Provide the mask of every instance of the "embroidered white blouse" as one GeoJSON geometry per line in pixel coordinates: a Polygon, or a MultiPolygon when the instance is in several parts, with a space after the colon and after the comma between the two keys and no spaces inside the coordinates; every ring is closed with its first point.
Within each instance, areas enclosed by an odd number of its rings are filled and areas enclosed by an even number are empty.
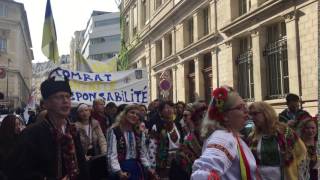
{"type": "MultiPolygon", "coordinates": [[[[193,167],[193,172],[191,176],[191,180],[207,180],[210,173],[213,169],[219,175],[221,180],[236,180],[241,179],[240,165],[240,161],[238,151],[238,146],[236,138],[234,137],[232,133],[224,130],[215,130],[204,143],[201,157],[194,162],[193,167]]],[[[239,143],[240,142],[248,162],[250,167],[250,172],[252,180],[256,180],[256,162],[254,157],[249,148],[244,141],[240,139],[239,143]]]]}
{"type": "MultiPolygon", "coordinates": [[[[117,141],[116,136],[113,130],[114,129],[109,129],[107,135],[108,144],[107,149],[107,161],[109,171],[114,173],[119,171],[121,170],[119,161],[118,160],[117,145],[117,141]]],[[[135,137],[133,132],[132,132],[127,131],[123,133],[125,139],[126,147],[126,155],[125,159],[127,160],[136,158],[136,146],[135,137]]],[[[150,167],[150,164],[148,158],[146,146],[144,142],[145,142],[145,136],[146,135],[142,134],[140,157],[141,163],[146,167],[150,167]]]]}

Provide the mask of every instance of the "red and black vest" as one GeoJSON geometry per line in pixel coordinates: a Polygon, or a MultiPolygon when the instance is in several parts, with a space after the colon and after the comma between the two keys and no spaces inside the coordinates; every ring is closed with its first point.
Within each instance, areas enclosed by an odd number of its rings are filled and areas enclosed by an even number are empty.
{"type": "MultiPolygon", "coordinates": [[[[118,126],[114,128],[113,127],[113,131],[116,137],[117,143],[117,147],[118,161],[120,162],[126,159],[127,148],[125,139],[124,135],[119,126],[118,126]]],[[[136,147],[136,159],[139,160],[140,160],[141,142],[141,134],[134,132],[135,141],[136,147]]]]}

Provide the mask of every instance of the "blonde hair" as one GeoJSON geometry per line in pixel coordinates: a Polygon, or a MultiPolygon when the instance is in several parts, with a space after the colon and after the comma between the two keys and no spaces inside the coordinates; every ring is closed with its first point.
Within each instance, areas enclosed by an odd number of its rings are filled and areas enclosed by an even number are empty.
{"type": "MultiPolygon", "coordinates": [[[[249,107],[249,111],[250,110],[253,108],[259,112],[261,112],[264,118],[265,123],[263,129],[269,134],[274,134],[278,131],[283,132],[287,127],[287,125],[279,121],[278,116],[276,112],[273,107],[269,104],[261,101],[262,102],[256,102],[252,103],[249,107]]],[[[254,131],[253,133],[258,136],[262,135],[262,128],[256,126],[254,127],[254,131]]]]}
{"type": "Polygon", "coordinates": [[[206,113],[206,115],[203,120],[201,124],[201,137],[206,138],[207,138],[216,130],[222,130],[227,129],[218,121],[209,119],[208,117],[208,113],[206,113]]]}
{"type": "MultiPolygon", "coordinates": [[[[304,120],[300,120],[300,121],[297,125],[296,129],[296,133],[301,137],[305,136],[304,135],[302,131],[303,131],[303,130],[309,122],[313,122],[316,126],[317,128],[317,122],[312,116],[308,116],[310,117],[306,117],[304,120]]],[[[317,131],[316,133],[318,133],[317,131]]]]}
{"type": "MultiPolygon", "coordinates": [[[[113,124],[111,128],[113,128],[119,126],[122,131],[123,128],[126,120],[126,116],[129,111],[134,109],[139,111],[140,106],[135,104],[131,105],[127,105],[124,109],[116,118],[116,120],[114,124],[113,124]]],[[[135,127],[134,130],[137,130],[135,127]]]]}
{"type": "Polygon", "coordinates": [[[93,106],[95,106],[98,102],[99,104],[99,102],[104,104],[105,106],[105,100],[101,98],[98,98],[93,101],[93,106]]]}

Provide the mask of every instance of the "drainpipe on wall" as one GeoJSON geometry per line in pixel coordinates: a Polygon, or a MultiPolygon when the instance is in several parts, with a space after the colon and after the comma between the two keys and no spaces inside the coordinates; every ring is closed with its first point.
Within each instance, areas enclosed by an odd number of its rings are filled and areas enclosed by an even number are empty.
{"type": "MultiPolygon", "coordinates": [[[[318,1],[318,10],[317,8],[318,16],[318,118],[317,116],[318,123],[318,127],[320,126],[320,115],[319,117],[320,111],[319,107],[320,105],[320,98],[319,100],[320,94],[320,85],[319,87],[320,81],[320,58],[319,54],[320,50],[319,46],[320,42],[319,36],[320,38],[320,4],[318,1]]],[[[320,155],[320,141],[318,140],[317,143],[317,154],[319,158],[320,155]]],[[[320,128],[318,128],[318,138],[319,140],[320,136],[320,128]]]]}
{"type": "MultiPolygon", "coordinates": [[[[219,60],[218,56],[218,52],[219,50],[218,45],[215,50],[216,52],[215,51],[216,61],[216,66],[217,76],[216,74],[217,78],[217,87],[219,87],[219,69],[218,58],[219,60]]],[[[215,25],[215,34],[218,34],[218,29],[217,24],[218,26],[217,19],[218,21],[217,14],[217,1],[219,0],[215,0],[214,3],[214,8],[215,12],[214,15],[215,23],[214,21],[215,25]]]]}
{"type": "MultiPolygon", "coordinates": [[[[296,51],[297,59],[298,77],[298,91],[300,99],[300,107],[302,110],[302,88],[301,71],[301,64],[300,51],[300,47],[299,30],[299,26],[298,22],[299,18],[298,16],[298,12],[296,8],[296,4],[295,3],[294,6],[294,12],[293,17],[294,15],[295,28],[296,46],[297,53],[296,51]]],[[[294,4],[297,0],[293,0],[294,4]]]]}
{"type": "Polygon", "coordinates": [[[151,103],[152,99],[151,92],[151,87],[152,89],[151,84],[151,73],[152,69],[151,60],[151,42],[149,37],[148,44],[149,48],[148,52],[149,56],[149,65],[148,63],[149,69],[148,78],[149,78],[148,82],[149,88],[149,93],[148,91],[149,97],[149,101],[150,99],[149,103],[151,103]]]}

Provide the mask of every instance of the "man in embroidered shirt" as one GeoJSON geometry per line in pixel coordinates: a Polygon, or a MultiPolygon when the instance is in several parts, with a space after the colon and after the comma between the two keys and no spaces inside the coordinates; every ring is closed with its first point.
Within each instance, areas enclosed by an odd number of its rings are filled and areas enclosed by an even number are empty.
{"type": "Polygon", "coordinates": [[[41,93],[44,100],[44,104],[47,110],[47,115],[37,123],[25,129],[22,133],[17,146],[16,151],[10,158],[10,163],[7,167],[7,172],[10,179],[18,179],[22,180],[29,179],[71,179],[89,179],[87,167],[81,145],[79,135],[74,126],[75,125],[70,124],[67,118],[70,112],[71,106],[71,97],[72,93],[69,84],[68,79],[59,77],[51,77],[43,82],[41,85],[41,93]]]}

